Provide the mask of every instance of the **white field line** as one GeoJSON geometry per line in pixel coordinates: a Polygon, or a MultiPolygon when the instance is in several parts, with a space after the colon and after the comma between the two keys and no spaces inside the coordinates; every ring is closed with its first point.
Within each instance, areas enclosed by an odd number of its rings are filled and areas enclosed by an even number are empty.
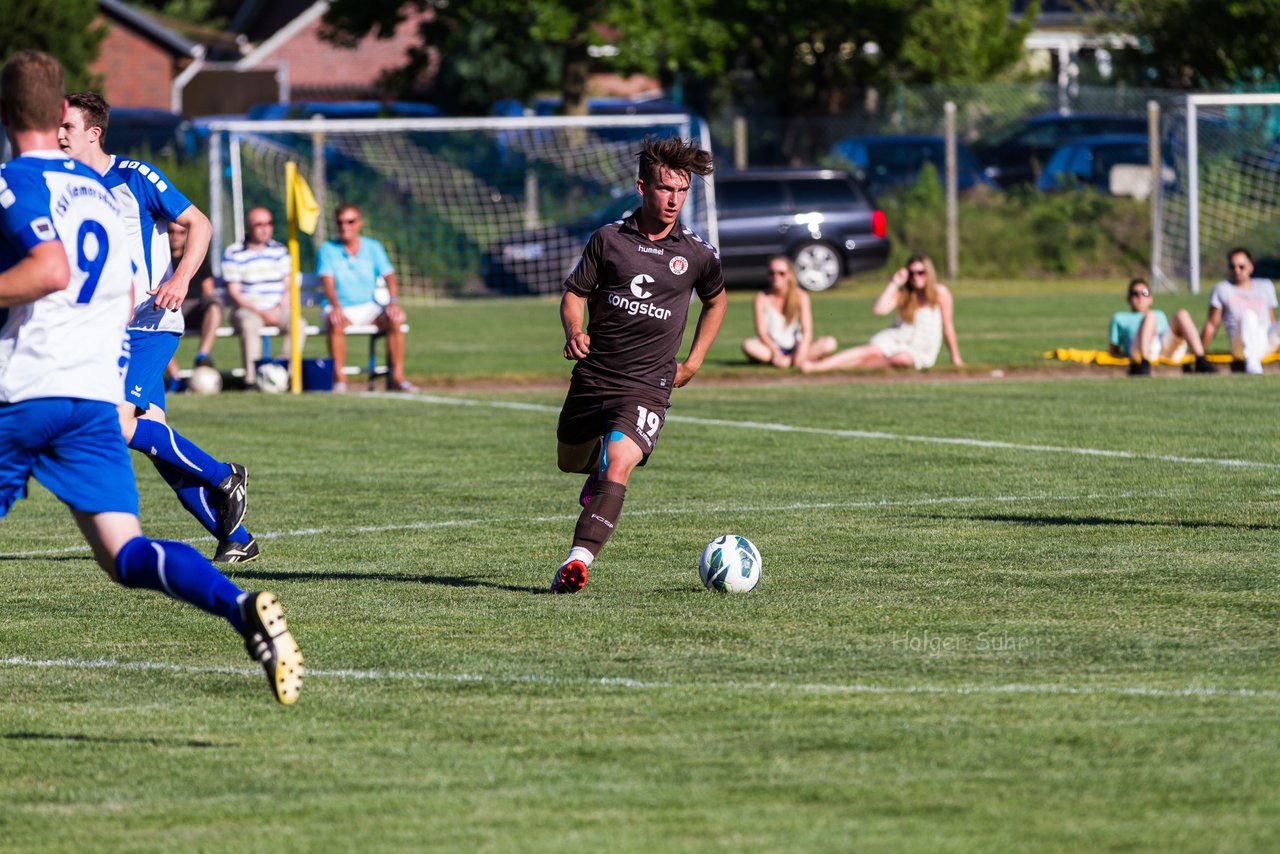
{"type": "MultiPolygon", "coordinates": [[[[1213,465],[1240,468],[1280,469],[1280,464],[1228,458],[1191,457],[1094,448],[1015,443],[971,438],[926,436],[883,432],[809,427],[777,423],[703,418],[674,415],[668,421],[718,427],[863,439],[974,447],[1029,452],[1055,453],[1120,459],[1149,460],[1182,464],[1213,465]]],[[[552,413],[558,413],[560,408],[547,405],[447,397],[425,394],[373,393],[367,396],[433,404],[519,410],[552,413]]]]}
{"type": "MultiPolygon", "coordinates": [[[[1014,683],[983,685],[880,685],[861,683],[709,682],[688,683],[640,680],[620,677],[568,678],[531,674],[487,674],[392,670],[307,669],[307,679],[391,682],[420,682],[454,684],[520,684],[614,688],[633,690],[699,690],[716,689],[730,692],[869,695],[1046,695],[1181,698],[1213,697],[1280,700],[1280,691],[1208,686],[1190,686],[1178,688],[1156,688],[1141,686],[1074,685],[1045,683],[1014,683]]],[[[163,662],[67,659],[32,659],[24,657],[0,658],[0,666],[42,669],[107,670],[188,674],[220,674],[262,678],[259,667],[181,665],[163,662]]]]}
{"type": "MultiPolygon", "coordinates": [[[[962,496],[894,501],[879,499],[843,502],[817,502],[723,506],[675,507],[629,510],[628,518],[665,515],[775,513],[821,510],[866,509],[993,503],[1076,502],[1103,499],[1121,499],[1165,497],[1167,492],[1143,492],[1100,495],[962,496]]],[[[254,536],[262,540],[307,536],[440,529],[488,525],[573,522],[579,518],[578,513],[535,516],[519,516],[429,521],[334,528],[303,528],[272,532],[260,532],[254,536]]],[[[81,542],[72,546],[15,552],[0,553],[4,558],[53,556],[69,554],[90,553],[87,544],[81,542]]],[[[200,545],[208,542],[207,536],[181,540],[189,544],[200,545]]]]}

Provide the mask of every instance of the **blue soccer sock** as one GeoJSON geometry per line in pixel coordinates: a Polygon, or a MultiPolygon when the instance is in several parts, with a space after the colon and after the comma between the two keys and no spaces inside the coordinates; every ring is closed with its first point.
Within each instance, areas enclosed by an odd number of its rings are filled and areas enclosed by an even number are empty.
{"type": "Polygon", "coordinates": [[[115,560],[117,577],[122,586],[155,590],[225,619],[239,632],[243,633],[243,621],[238,602],[243,592],[192,547],[175,541],[152,540],[145,537],[136,537],[125,544],[117,554],[115,560]]]}
{"type": "Polygon", "coordinates": [[[196,479],[206,486],[214,487],[231,474],[230,466],[213,458],[193,443],[162,422],[146,419],[140,419],[135,422],[135,430],[128,446],[155,459],[162,460],[182,472],[196,479]]]}
{"type": "MultiPolygon", "coordinates": [[[[207,488],[201,483],[185,474],[179,469],[156,457],[149,458],[160,475],[173,490],[184,507],[208,532],[218,538],[220,527],[218,518],[210,503],[207,488]]],[[[225,539],[241,544],[247,544],[252,537],[242,524],[225,539]]]]}

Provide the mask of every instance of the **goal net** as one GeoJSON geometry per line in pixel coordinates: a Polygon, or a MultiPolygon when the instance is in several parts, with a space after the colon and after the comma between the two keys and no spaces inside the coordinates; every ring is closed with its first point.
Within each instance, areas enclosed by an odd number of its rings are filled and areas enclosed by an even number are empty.
{"type": "Polygon", "coordinates": [[[1166,126],[1179,173],[1176,185],[1164,190],[1160,199],[1153,276],[1168,287],[1184,281],[1193,294],[1223,278],[1226,252],[1240,245],[1255,254],[1258,276],[1280,277],[1280,94],[1192,95],[1166,109],[1166,126]]]}
{"type": "MultiPolygon", "coordinates": [[[[215,230],[210,252],[216,263],[224,246],[243,237],[244,211],[261,205],[274,213],[277,240],[284,241],[284,164],[292,159],[320,202],[321,222],[315,235],[299,235],[303,273],[313,270],[317,247],[333,235],[333,214],[338,204],[353,203],[362,209],[363,234],[383,242],[395,268],[402,293],[430,296],[557,293],[593,230],[634,210],[639,201],[635,188],[639,142],[647,136],[692,138],[710,151],[710,134],[704,122],[685,114],[573,117],[445,119],[209,121],[210,216],[215,230]]],[[[717,238],[712,181],[695,178],[681,220],[713,245],[717,238]]]]}

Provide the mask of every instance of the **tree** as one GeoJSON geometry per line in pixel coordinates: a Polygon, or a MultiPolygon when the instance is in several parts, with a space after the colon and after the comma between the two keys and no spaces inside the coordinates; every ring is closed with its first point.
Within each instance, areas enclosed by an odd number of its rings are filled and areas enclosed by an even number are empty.
{"type": "Polygon", "coordinates": [[[0,20],[7,22],[0,30],[0,52],[6,60],[19,50],[34,49],[46,52],[58,58],[64,69],[68,91],[100,88],[101,81],[88,68],[97,57],[101,42],[106,33],[105,26],[93,25],[98,13],[97,0],[61,0],[53,4],[45,0],[0,0],[0,20]]]}
{"type": "Polygon", "coordinates": [[[195,24],[199,24],[209,27],[222,27],[234,15],[238,7],[243,5],[242,0],[131,0],[135,5],[147,7],[166,17],[195,24]]]}
{"type": "Polygon", "coordinates": [[[488,105],[501,96],[523,101],[554,86],[563,92],[565,113],[585,113],[590,45],[603,43],[599,28],[610,25],[610,5],[600,0],[546,0],[532,4],[518,0],[451,0],[446,4],[425,0],[334,0],[325,14],[326,38],[338,44],[353,45],[370,33],[379,38],[389,38],[410,12],[435,11],[419,25],[420,45],[409,52],[404,65],[384,80],[389,90],[407,92],[432,64],[433,54],[441,58],[434,98],[443,106],[464,106],[468,112],[485,112],[488,105]]]}
{"type": "Polygon", "coordinates": [[[854,88],[896,83],[966,82],[987,79],[1016,63],[1039,6],[1033,2],[1020,25],[1008,23],[1012,0],[612,0],[542,0],[531,5],[523,0],[407,0],[334,0],[325,17],[330,39],[350,45],[369,34],[388,37],[411,10],[433,8],[436,13],[420,26],[422,43],[388,81],[403,90],[430,66],[433,55],[441,58],[436,99],[481,107],[501,96],[524,100],[551,87],[561,90],[566,113],[585,113],[586,79],[593,62],[653,76],[665,82],[701,80],[709,102],[765,101],[778,116],[825,115],[843,111],[854,88]],[[617,49],[614,57],[592,60],[589,48],[607,44],[617,49]]]}
{"type": "Polygon", "coordinates": [[[1038,16],[1039,2],[1030,3],[1020,23],[1010,23],[1011,0],[927,0],[908,5],[909,26],[894,64],[896,75],[901,81],[916,83],[970,83],[990,80],[1017,63],[1024,53],[1024,43],[1038,16]]]}
{"type": "Polygon", "coordinates": [[[1280,0],[1116,0],[1116,11],[1128,30],[1137,37],[1161,84],[1177,88],[1229,85],[1246,81],[1275,81],[1280,78],[1280,0]]]}

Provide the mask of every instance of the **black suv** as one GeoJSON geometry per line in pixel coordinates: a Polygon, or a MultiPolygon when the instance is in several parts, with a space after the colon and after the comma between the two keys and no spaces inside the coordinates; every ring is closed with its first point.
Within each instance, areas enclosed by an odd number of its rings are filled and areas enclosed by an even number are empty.
{"type": "Polygon", "coordinates": [[[1044,113],[1029,118],[970,147],[983,165],[986,177],[1003,187],[1035,182],[1052,152],[1062,143],[1077,137],[1111,134],[1145,134],[1148,130],[1146,117],[1093,113],[1078,113],[1072,114],[1044,113]]]}
{"type": "Polygon", "coordinates": [[[769,257],[783,253],[793,259],[800,284],[812,292],[828,289],[843,275],[885,265],[890,248],[885,219],[850,173],[818,169],[751,169],[715,173],[715,189],[720,253],[726,281],[763,280],[769,257]]]}
{"type": "MultiPolygon", "coordinates": [[[[890,252],[883,213],[876,210],[856,181],[846,172],[827,170],[762,169],[714,173],[720,252],[726,282],[764,282],[769,257],[783,253],[794,260],[800,284],[811,291],[830,289],[842,275],[884,265],[890,252]]],[[[640,203],[638,197],[627,192],[602,211],[565,223],[522,231],[494,242],[481,258],[482,276],[488,290],[504,293],[558,293],[567,274],[573,269],[591,233],[606,223],[625,216],[640,203]]]]}

